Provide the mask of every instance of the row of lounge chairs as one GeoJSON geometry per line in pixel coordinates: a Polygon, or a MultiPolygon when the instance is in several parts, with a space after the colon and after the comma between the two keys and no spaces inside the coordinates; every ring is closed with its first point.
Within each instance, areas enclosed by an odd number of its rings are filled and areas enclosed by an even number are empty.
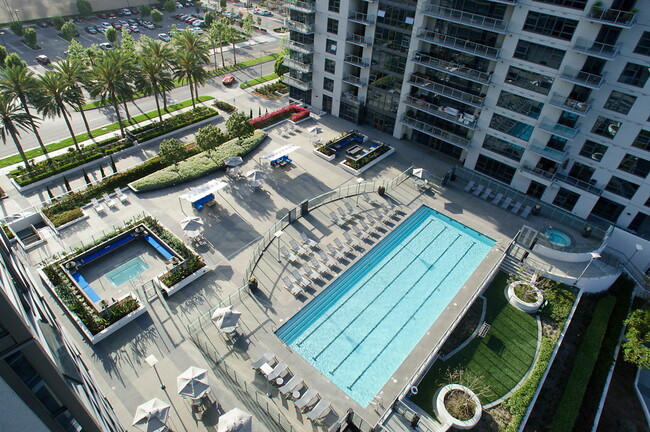
{"type": "MultiPolygon", "coordinates": [[[[117,209],[118,206],[114,199],[111,198],[108,193],[104,193],[102,196],[103,201],[109,209],[117,209]]],[[[97,198],[91,198],[91,204],[94,210],[98,213],[106,213],[105,207],[101,204],[97,198]]],[[[128,203],[128,198],[123,192],[120,188],[115,188],[115,194],[116,198],[123,204],[128,203]]]]}
{"type": "Polygon", "coordinates": [[[516,215],[521,211],[520,216],[525,219],[528,217],[532,209],[529,205],[525,206],[521,203],[517,201],[513,201],[511,197],[504,197],[503,193],[498,193],[492,197],[492,189],[488,187],[486,188],[482,185],[476,186],[474,182],[470,181],[464,189],[466,192],[471,193],[475,196],[479,197],[484,200],[491,200],[492,203],[511,213],[516,215]]]}
{"type": "Polygon", "coordinates": [[[303,413],[307,410],[306,417],[314,423],[321,423],[326,415],[330,412],[332,408],[330,403],[321,397],[315,389],[308,387],[302,378],[297,375],[292,374],[286,363],[279,361],[272,352],[267,352],[256,361],[252,363],[252,368],[258,371],[270,382],[272,382],[279,386],[278,390],[283,397],[294,400],[294,405],[303,413]]]}

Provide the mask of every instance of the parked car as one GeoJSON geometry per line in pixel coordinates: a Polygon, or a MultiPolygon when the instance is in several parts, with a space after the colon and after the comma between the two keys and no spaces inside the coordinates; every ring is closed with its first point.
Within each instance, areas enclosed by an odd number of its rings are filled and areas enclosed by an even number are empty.
{"type": "Polygon", "coordinates": [[[155,25],[153,23],[147,22],[144,24],[143,25],[144,27],[150,30],[154,30],[155,29],[155,25]]]}
{"type": "Polygon", "coordinates": [[[171,39],[170,35],[166,33],[160,33],[159,35],[158,33],[158,38],[163,41],[165,42],[169,42],[171,39]]]}
{"type": "Polygon", "coordinates": [[[125,16],[131,16],[132,14],[131,10],[127,8],[123,8],[122,11],[125,16]]]}
{"type": "Polygon", "coordinates": [[[89,26],[85,28],[85,31],[90,34],[97,34],[97,30],[93,27],[91,26],[89,26]]]}
{"type": "Polygon", "coordinates": [[[131,28],[132,32],[136,33],[140,33],[140,30],[138,26],[133,25],[132,27],[131,25],[131,28]]]}
{"type": "Polygon", "coordinates": [[[179,2],[176,2],[176,8],[178,8],[179,9],[184,7],[184,5],[179,2]]]}
{"type": "Polygon", "coordinates": [[[45,21],[40,21],[36,23],[38,24],[37,25],[42,28],[47,28],[48,26],[47,22],[45,21]]]}
{"type": "Polygon", "coordinates": [[[45,55],[39,55],[36,57],[36,61],[40,64],[45,65],[47,65],[51,63],[51,60],[45,55]]]}
{"type": "Polygon", "coordinates": [[[222,81],[222,84],[228,86],[232,85],[235,81],[235,77],[231,75],[228,75],[224,77],[222,81]]]}
{"type": "Polygon", "coordinates": [[[114,48],[112,44],[108,42],[104,42],[106,43],[100,43],[99,45],[100,49],[107,50],[113,50],[114,48]]]}

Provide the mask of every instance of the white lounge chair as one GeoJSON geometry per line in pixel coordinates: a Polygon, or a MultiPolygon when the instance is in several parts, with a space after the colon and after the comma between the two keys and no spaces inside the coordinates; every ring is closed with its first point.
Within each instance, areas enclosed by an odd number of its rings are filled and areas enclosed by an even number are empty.
{"type": "Polygon", "coordinates": [[[519,211],[521,209],[522,205],[520,202],[516,202],[512,209],[511,208],[511,213],[515,214],[516,215],[519,211]]]}
{"type": "Polygon", "coordinates": [[[344,204],[346,209],[349,214],[353,216],[357,216],[359,212],[360,208],[358,206],[356,207],[352,206],[349,202],[346,201],[344,204]]]}
{"type": "Polygon", "coordinates": [[[296,400],[294,403],[297,408],[304,411],[308,407],[315,403],[319,396],[316,390],[310,388],[302,395],[300,399],[296,400]]]}
{"type": "Polygon", "coordinates": [[[354,225],[353,224],[352,229],[354,233],[360,240],[364,241],[370,237],[370,233],[369,232],[360,230],[358,226],[354,225]]]}
{"type": "Polygon", "coordinates": [[[120,202],[124,203],[128,202],[128,196],[122,192],[122,190],[118,187],[119,188],[115,188],[115,192],[116,196],[120,202]]]}
{"type": "Polygon", "coordinates": [[[480,197],[480,198],[484,200],[488,199],[492,192],[491,188],[488,187],[483,193],[480,197]]]}
{"type": "Polygon", "coordinates": [[[285,246],[280,247],[280,251],[283,257],[289,261],[293,262],[297,262],[299,259],[296,255],[288,251],[285,246]]]}
{"type": "Polygon", "coordinates": [[[304,288],[310,287],[313,283],[310,279],[301,275],[298,271],[294,270],[290,272],[292,273],[291,274],[295,279],[298,284],[304,288]]]}
{"type": "Polygon", "coordinates": [[[331,244],[327,244],[326,246],[328,254],[335,259],[338,260],[344,259],[345,257],[344,253],[335,249],[331,244]]]}
{"type": "Polygon", "coordinates": [[[293,252],[299,255],[303,255],[308,254],[307,250],[305,249],[297,243],[295,239],[290,239],[289,242],[290,247],[293,252]]]}
{"type": "Polygon", "coordinates": [[[275,364],[275,356],[271,351],[267,352],[263,355],[256,361],[251,364],[253,365],[251,365],[253,369],[258,369],[263,365],[268,363],[269,364],[275,364]]]}
{"type": "Polygon", "coordinates": [[[346,221],[340,218],[332,211],[329,214],[331,221],[337,225],[342,226],[344,226],[346,222],[346,221]]]}
{"type": "Polygon", "coordinates": [[[304,294],[304,290],[296,283],[292,281],[287,277],[286,276],[282,278],[282,279],[284,283],[284,287],[288,290],[295,296],[297,296],[301,294],[304,294]]]}
{"type": "Polygon", "coordinates": [[[344,242],[345,240],[346,244],[353,248],[357,248],[357,247],[361,248],[362,246],[361,242],[359,238],[354,238],[347,232],[343,232],[344,242]]]}
{"type": "Polygon", "coordinates": [[[105,209],[99,202],[96,198],[92,198],[91,201],[92,206],[94,210],[98,213],[105,213],[106,210],[105,209]]]}
{"type": "Polygon", "coordinates": [[[466,186],[464,189],[465,192],[470,192],[474,187],[475,183],[474,181],[470,181],[466,186]]]}
{"type": "Polygon", "coordinates": [[[265,375],[268,380],[268,381],[272,381],[276,379],[285,375],[289,370],[287,364],[283,362],[279,362],[270,372],[271,373],[265,374],[265,375]]]}
{"type": "Polygon", "coordinates": [[[377,231],[382,227],[382,224],[373,217],[372,214],[367,214],[367,217],[366,215],[369,224],[377,231]]]}
{"type": "Polygon", "coordinates": [[[512,198],[508,197],[507,197],[501,205],[500,207],[507,210],[509,207],[512,201],[512,198]]]}
{"type": "Polygon", "coordinates": [[[300,235],[303,242],[303,246],[308,246],[313,249],[318,247],[318,243],[314,240],[307,236],[304,232],[300,232],[300,235]]]}
{"type": "Polygon", "coordinates": [[[493,204],[498,205],[499,205],[499,203],[503,197],[503,195],[502,193],[498,193],[492,201],[493,204]]]}
{"type": "Polygon", "coordinates": [[[353,217],[352,215],[346,212],[343,208],[339,207],[337,207],[337,210],[340,216],[340,218],[346,222],[349,222],[353,217]]]}
{"type": "Polygon", "coordinates": [[[393,208],[389,208],[389,207],[382,203],[379,207],[382,212],[387,216],[389,217],[393,217],[397,215],[397,211],[393,208]]]}
{"type": "Polygon", "coordinates": [[[478,185],[476,189],[474,190],[473,195],[475,196],[479,196],[483,190],[484,188],[484,186],[482,185],[478,185]]]}
{"type": "Polygon", "coordinates": [[[101,196],[108,207],[109,208],[117,208],[117,205],[115,201],[106,193],[105,193],[101,196]]]}
{"type": "Polygon", "coordinates": [[[386,205],[387,205],[389,209],[390,209],[396,214],[397,214],[403,211],[402,210],[401,205],[393,203],[394,202],[387,201],[386,205]]]}
{"type": "Polygon", "coordinates": [[[374,225],[372,227],[367,224],[365,220],[360,220],[359,223],[361,225],[361,229],[370,234],[375,233],[378,231],[378,226],[374,225]]]}
{"type": "MultiPolygon", "coordinates": [[[[315,258],[311,257],[309,261],[309,266],[314,270],[322,275],[327,273],[327,274],[331,273],[330,269],[321,263],[316,260],[315,258]]],[[[332,263],[334,263],[333,260],[332,263]]]]}
{"type": "Polygon", "coordinates": [[[346,245],[343,244],[339,238],[335,238],[334,241],[334,248],[335,248],[345,254],[349,254],[354,255],[354,251],[353,250],[350,246],[346,245]]]}
{"type": "Polygon", "coordinates": [[[367,202],[370,204],[375,205],[379,203],[375,198],[370,196],[367,192],[363,192],[362,194],[362,198],[367,202]]]}
{"type": "Polygon", "coordinates": [[[325,254],[326,253],[322,250],[318,250],[318,255],[322,263],[327,266],[331,268],[331,267],[338,266],[338,263],[332,259],[332,258],[325,254]]]}
{"type": "Polygon", "coordinates": [[[385,224],[390,221],[390,217],[385,213],[381,212],[377,207],[376,209],[375,207],[374,212],[376,216],[381,222],[385,224]]]}
{"type": "Polygon", "coordinates": [[[320,422],[327,414],[331,408],[331,404],[324,399],[320,399],[318,403],[305,415],[310,420],[314,422],[320,422]]]}
{"type": "Polygon", "coordinates": [[[306,264],[304,264],[298,271],[301,277],[312,281],[316,279],[322,279],[322,274],[317,271],[306,264]]]}
{"type": "Polygon", "coordinates": [[[520,216],[525,219],[528,217],[532,209],[532,207],[530,206],[526,206],[521,213],[520,216]]]}
{"type": "Polygon", "coordinates": [[[281,394],[286,396],[287,394],[291,393],[299,387],[303,383],[303,379],[300,377],[296,375],[294,375],[291,379],[278,389],[281,394]]]}

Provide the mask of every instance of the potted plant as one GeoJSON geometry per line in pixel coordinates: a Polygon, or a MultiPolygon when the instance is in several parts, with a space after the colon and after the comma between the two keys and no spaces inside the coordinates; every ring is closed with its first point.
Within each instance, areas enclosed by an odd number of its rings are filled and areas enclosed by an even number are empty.
{"type": "Polygon", "coordinates": [[[531,212],[533,215],[539,215],[541,210],[541,205],[539,204],[535,204],[532,209],[531,212]]]}
{"type": "Polygon", "coordinates": [[[461,369],[453,371],[447,371],[447,379],[450,383],[440,388],[435,394],[433,403],[434,413],[438,419],[458,429],[470,429],[476,426],[482,415],[482,407],[479,396],[486,397],[490,397],[493,393],[490,388],[482,383],[482,377],[474,376],[461,369]]]}
{"type": "Polygon", "coordinates": [[[258,283],[257,279],[253,276],[251,276],[248,280],[248,287],[249,291],[253,292],[258,289],[258,283]]]}
{"type": "Polygon", "coordinates": [[[588,225],[586,226],[585,226],[582,232],[582,236],[585,238],[591,237],[590,236],[592,231],[592,227],[588,225]]]}
{"type": "Polygon", "coordinates": [[[382,185],[378,187],[378,191],[377,191],[380,196],[384,196],[386,192],[385,186],[382,185]]]}

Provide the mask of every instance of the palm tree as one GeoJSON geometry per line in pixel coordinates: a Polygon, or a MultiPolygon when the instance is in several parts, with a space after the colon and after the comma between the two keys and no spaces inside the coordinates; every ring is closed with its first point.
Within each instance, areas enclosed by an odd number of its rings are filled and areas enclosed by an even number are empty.
{"type": "Polygon", "coordinates": [[[235,65],[237,64],[236,57],[236,43],[239,38],[239,33],[235,27],[228,25],[225,29],[224,39],[228,41],[228,42],[232,44],[232,51],[235,65]]]}
{"type": "Polygon", "coordinates": [[[65,77],[59,72],[51,70],[40,76],[36,93],[35,102],[36,107],[43,116],[52,118],[57,117],[63,117],[69,130],[76,149],[81,151],[69,118],[69,114],[66,107],[66,104],[74,105],[77,100],[74,91],[71,90],[65,77]]]}
{"type": "MultiPolygon", "coordinates": [[[[151,39],[145,36],[142,36],[139,41],[141,52],[141,56],[159,61],[164,70],[169,70],[174,59],[174,53],[170,45],[166,44],[161,41],[151,39]]],[[[173,88],[173,81],[172,83],[172,87],[166,89],[166,85],[163,86],[158,90],[162,97],[164,110],[167,111],[167,97],[166,93],[173,88]]]]}
{"type": "Polygon", "coordinates": [[[31,115],[25,112],[21,112],[20,107],[15,103],[15,99],[12,95],[5,93],[0,93],[0,136],[5,144],[7,140],[7,134],[10,135],[22,159],[27,170],[31,172],[32,169],[18,139],[19,135],[18,129],[26,130],[35,122],[31,115]]]}
{"type": "Polygon", "coordinates": [[[223,17],[217,21],[213,21],[208,33],[210,41],[212,42],[212,46],[214,58],[215,67],[216,69],[216,46],[219,45],[220,54],[222,62],[222,67],[225,67],[225,61],[223,51],[223,43],[226,39],[226,29],[228,25],[227,18],[223,17]]]}
{"type": "Polygon", "coordinates": [[[162,122],[162,116],[159,101],[159,97],[160,93],[170,90],[174,87],[171,75],[163,63],[157,59],[143,55],[139,58],[138,65],[139,73],[136,77],[135,85],[146,94],[153,94],[155,100],[160,121],[162,122]]]}
{"type": "Polygon", "coordinates": [[[82,86],[87,81],[88,68],[82,61],[76,60],[71,60],[67,58],[54,64],[54,70],[60,73],[63,77],[70,89],[74,94],[74,105],[81,114],[88,136],[93,137],[87,120],[83,106],[86,102],[82,86]]]}
{"type": "Polygon", "coordinates": [[[207,73],[203,67],[209,63],[209,47],[206,41],[202,36],[188,30],[183,30],[175,35],[173,42],[177,50],[176,64],[174,69],[176,76],[180,79],[186,79],[189,85],[194,108],[194,97],[198,97],[198,84],[204,85],[207,77],[207,73]]]}
{"type": "Polygon", "coordinates": [[[197,78],[201,79],[204,84],[207,73],[194,56],[190,53],[182,50],[177,56],[173,66],[174,78],[188,83],[193,107],[195,109],[195,88],[194,83],[197,78]]]}
{"type": "Polygon", "coordinates": [[[35,118],[30,111],[28,101],[30,97],[37,85],[37,81],[33,72],[23,65],[15,65],[17,66],[8,67],[0,71],[0,92],[8,94],[15,97],[20,101],[21,105],[27,116],[31,128],[44,155],[49,159],[48,151],[41,138],[36,125],[35,118]]]}
{"type": "Polygon", "coordinates": [[[126,136],[124,130],[118,104],[123,95],[133,94],[130,86],[129,77],[122,73],[125,61],[121,56],[106,56],[97,60],[91,69],[91,79],[88,83],[90,94],[93,98],[100,97],[102,103],[109,103],[113,105],[117,115],[122,137],[126,136]]]}

